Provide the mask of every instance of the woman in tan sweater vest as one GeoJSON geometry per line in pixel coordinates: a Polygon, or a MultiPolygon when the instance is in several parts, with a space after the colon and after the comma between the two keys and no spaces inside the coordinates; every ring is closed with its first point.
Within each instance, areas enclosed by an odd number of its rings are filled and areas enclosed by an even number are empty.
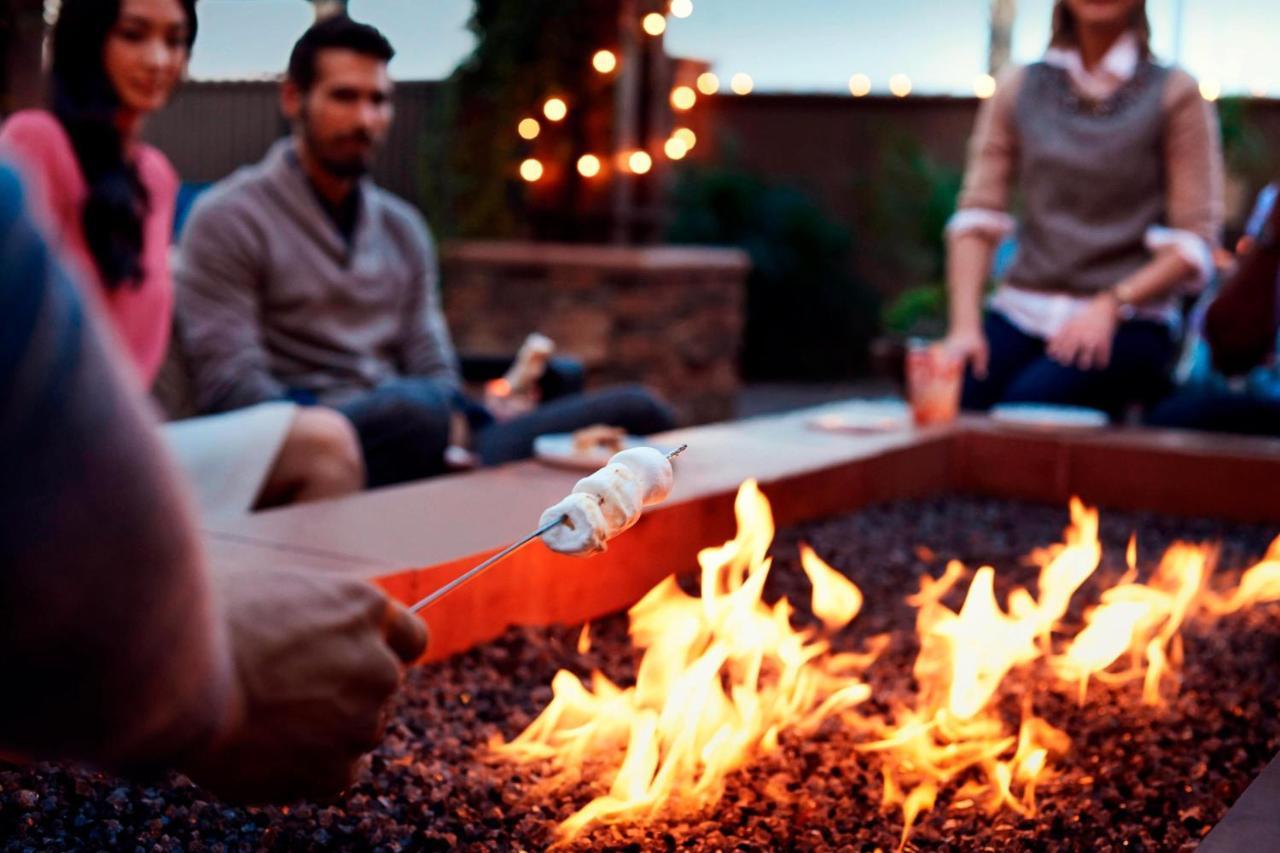
{"type": "Polygon", "coordinates": [[[1154,63],[1148,44],[1149,29],[1143,0],[1058,0],[1052,42],[1042,61],[1001,74],[996,96],[982,106],[970,147],[970,160],[958,210],[948,227],[950,312],[949,347],[968,362],[964,407],[983,410],[1001,402],[1030,402],[1087,405],[1118,414],[1128,403],[1153,398],[1162,392],[1180,328],[1179,296],[1201,288],[1210,276],[1222,215],[1222,163],[1216,114],[1188,73],[1154,63]],[[1010,212],[1015,191],[1019,201],[1018,250],[983,313],[981,301],[996,245],[1016,227],[1010,212]]]}

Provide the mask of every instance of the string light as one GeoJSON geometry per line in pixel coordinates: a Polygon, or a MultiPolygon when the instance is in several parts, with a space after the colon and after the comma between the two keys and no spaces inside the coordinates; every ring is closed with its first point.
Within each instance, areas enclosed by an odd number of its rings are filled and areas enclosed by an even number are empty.
{"type": "Polygon", "coordinates": [[[745,73],[736,73],[731,79],[731,88],[737,95],[747,95],[753,90],[754,84],[751,76],[745,73]]]}
{"type": "Polygon", "coordinates": [[[611,50],[603,49],[598,51],[593,55],[592,64],[596,71],[602,74],[608,74],[615,70],[617,66],[617,57],[611,50]]]}
{"type": "Polygon", "coordinates": [[[671,91],[670,98],[670,102],[673,107],[678,110],[685,111],[690,109],[696,104],[697,96],[696,92],[691,88],[687,86],[678,86],[671,91]]]}
{"type": "Polygon", "coordinates": [[[666,140],[664,146],[664,152],[670,160],[680,160],[684,158],[688,152],[688,148],[682,140],[673,136],[666,140]]]}
{"type": "Polygon", "coordinates": [[[890,90],[893,95],[900,98],[908,97],[912,90],[912,85],[909,77],[905,74],[895,74],[890,78],[889,85],[890,90]]]}
{"type": "Polygon", "coordinates": [[[718,93],[720,89],[720,81],[717,75],[708,71],[699,75],[696,80],[696,86],[699,92],[709,96],[718,93]]]}
{"type": "Polygon", "coordinates": [[[551,97],[545,103],[543,109],[544,114],[547,119],[553,122],[558,122],[562,120],[566,117],[568,109],[565,101],[557,97],[551,97]]]}
{"type": "Polygon", "coordinates": [[[599,158],[591,154],[584,154],[577,160],[577,170],[582,177],[591,178],[597,176],[601,170],[601,162],[599,158]]]}
{"type": "Polygon", "coordinates": [[[517,128],[519,136],[526,140],[532,140],[538,137],[540,133],[540,125],[538,121],[531,117],[526,117],[519,122],[517,128]]]}
{"type": "Polygon", "coordinates": [[[647,152],[640,150],[635,150],[628,156],[627,161],[628,168],[635,174],[642,175],[648,173],[652,166],[652,159],[647,152]]]}
{"type": "Polygon", "coordinates": [[[538,160],[534,158],[529,158],[522,162],[519,169],[520,175],[525,182],[534,183],[543,178],[544,170],[542,163],[538,160]]]}
{"type": "Polygon", "coordinates": [[[1205,79],[1200,82],[1199,86],[1199,90],[1204,100],[1212,102],[1220,98],[1222,90],[1221,84],[1217,80],[1211,79],[1205,79]]]}
{"type": "Polygon", "coordinates": [[[995,95],[997,88],[997,83],[994,77],[988,74],[981,74],[976,77],[974,82],[973,89],[975,96],[980,99],[988,99],[995,95]]]}
{"type": "Polygon", "coordinates": [[[679,140],[684,143],[686,150],[692,150],[697,143],[697,136],[691,129],[684,127],[680,127],[673,130],[672,137],[679,140]]]}
{"type": "Polygon", "coordinates": [[[870,78],[865,74],[861,73],[857,73],[851,76],[848,85],[850,93],[855,97],[864,97],[870,93],[872,84],[870,78]]]}
{"type": "Polygon", "coordinates": [[[694,9],[692,0],[671,0],[669,9],[672,16],[683,19],[689,17],[692,13],[694,9]]]}
{"type": "Polygon", "coordinates": [[[655,12],[645,15],[642,21],[642,26],[645,32],[651,36],[660,36],[665,32],[666,26],[666,19],[664,15],[655,12]]]}

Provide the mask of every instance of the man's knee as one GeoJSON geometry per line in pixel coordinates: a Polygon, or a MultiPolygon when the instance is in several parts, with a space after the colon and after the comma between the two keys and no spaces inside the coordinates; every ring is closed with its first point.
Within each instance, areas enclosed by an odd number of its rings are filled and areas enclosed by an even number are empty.
{"type": "Polygon", "coordinates": [[[625,385],[599,392],[597,398],[605,416],[597,419],[627,429],[631,434],[646,435],[675,429],[676,421],[673,411],[652,392],[640,385],[625,385]]]}
{"type": "Polygon", "coordinates": [[[443,394],[433,389],[414,389],[412,393],[399,389],[380,389],[371,393],[349,409],[347,413],[365,444],[380,436],[413,434],[423,441],[445,445],[449,434],[451,407],[443,394]]]}

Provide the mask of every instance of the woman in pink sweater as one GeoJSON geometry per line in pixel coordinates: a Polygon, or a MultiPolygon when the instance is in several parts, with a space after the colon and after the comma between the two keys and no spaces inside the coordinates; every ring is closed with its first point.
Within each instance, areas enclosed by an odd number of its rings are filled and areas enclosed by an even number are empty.
{"type": "MultiPolygon", "coordinates": [[[[172,326],[174,291],[168,258],[178,179],[164,155],[139,139],[146,117],[164,106],[184,74],[196,32],[195,0],[63,0],[52,38],[51,109],[17,112],[0,129],[0,145],[24,174],[36,213],[49,239],[92,298],[99,302],[144,387],[152,385],[165,358],[172,326]]],[[[210,491],[196,476],[195,491],[210,512],[244,511],[254,502],[270,504],[332,496],[356,490],[363,486],[363,469],[353,429],[343,416],[324,407],[301,409],[282,401],[172,429],[170,442],[187,469],[223,480],[210,491]],[[245,443],[239,454],[232,445],[245,443]]]]}

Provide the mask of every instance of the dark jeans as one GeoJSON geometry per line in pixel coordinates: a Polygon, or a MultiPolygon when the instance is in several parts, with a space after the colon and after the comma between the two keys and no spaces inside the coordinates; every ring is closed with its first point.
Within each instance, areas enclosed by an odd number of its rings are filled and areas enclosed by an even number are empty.
{"type": "Polygon", "coordinates": [[[1128,321],[1120,324],[1115,335],[1109,364],[1101,370],[1085,370],[1060,364],[1046,354],[1046,343],[1043,339],[1025,334],[997,312],[988,312],[983,323],[990,352],[987,378],[978,381],[969,371],[965,379],[961,406],[970,410],[986,410],[999,403],[1029,402],[1084,406],[1104,410],[1116,418],[1130,403],[1155,401],[1167,391],[1169,367],[1175,352],[1174,340],[1167,327],[1155,321],[1128,321]]]}
{"type": "MultiPolygon", "coordinates": [[[[431,379],[405,378],[391,381],[338,407],[355,425],[364,454],[369,488],[431,477],[445,470],[443,454],[449,438],[450,416],[456,405],[453,393],[431,379]]],[[[645,389],[637,386],[623,386],[596,392],[570,395],[548,402],[527,415],[503,423],[487,422],[474,431],[475,448],[486,466],[530,457],[535,437],[545,433],[567,432],[598,423],[621,427],[638,436],[669,430],[676,425],[670,410],[645,389]]]]}
{"type": "Polygon", "coordinates": [[[1170,428],[1265,436],[1280,436],[1280,401],[1259,397],[1248,393],[1209,389],[1183,389],[1163,400],[1151,413],[1147,420],[1148,425],[1170,428]]]}

